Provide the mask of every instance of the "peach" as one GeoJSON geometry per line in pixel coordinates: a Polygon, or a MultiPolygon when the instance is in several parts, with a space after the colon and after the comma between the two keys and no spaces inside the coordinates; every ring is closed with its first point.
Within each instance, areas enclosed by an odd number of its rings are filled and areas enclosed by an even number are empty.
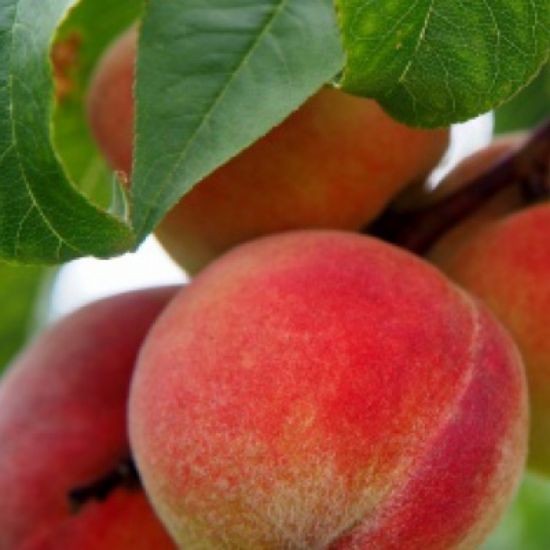
{"type": "Polygon", "coordinates": [[[297,549],[473,549],[496,522],[512,495],[523,467],[527,432],[525,380],[520,358],[511,339],[484,309],[427,263],[409,253],[369,237],[338,231],[301,231],[266,237],[236,248],[206,268],[164,311],[143,344],[131,389],[129,409],[130,439],[146,491],[175,540],[184,548],[297,549]]]}
{"type": "Polygon", "coordinates": [[[522,354],[526,367],[530,394],[531,416],[531,426],[528,462],[530,467],[539,472],[550,475],[550,269],[550,247],[548,243],[550,232],[550,204],[529,208],[486,225],[455,249],[454,255],[449,253],[439,265],[454,279],[485,302],[512,334],[522,354]]]}
{"type": "Polygon", "coordinates": [[[0,386],[0,548],[31,550],[64,549],[145,550],[174,548],[173,544],[154,514],[137,481],[123,472],[130,454],[126,425],[126,407],[129,383],[138,349],[149,327],[175,290],[167,288],[134,292],[103,300],[85,307],[48,329],[23,352],[7,372],[0,386]]]}
{"type": "MultiPolygon", "coordinates": [[[[422,130],[409,128],[393,120],[373,101],[355,97],[327,87],[318,92],[284,122],[201,182],[179,202],[159,226],[157,235],[170,254],[190,272],[195,272],[221,253],[242,242],[260,236],[291,229],[323,227],[356,230],[372,220],[397,192],[409,184],[423,178],[437,163],[448,145],[448,130],[422,130]]],[[[89,90],[88,109],[91,128],[101,149],[113,168],[131,174],[133,108],[132,89],[136,37],[133,29],[114,44],[99,64],[89,90]]]]}
{"type": "Polygon", "coordinates": [[[134,113],[132,97],[132,90],[134,78],[134,61],[136,53],[137,31],[133,26],[117,40],[112,47],[107,50],[102,58],[93,76],[87,99],[88,118],[91,130],[101,150],[111,167],[130,176],[132,161],[134,113]]]}

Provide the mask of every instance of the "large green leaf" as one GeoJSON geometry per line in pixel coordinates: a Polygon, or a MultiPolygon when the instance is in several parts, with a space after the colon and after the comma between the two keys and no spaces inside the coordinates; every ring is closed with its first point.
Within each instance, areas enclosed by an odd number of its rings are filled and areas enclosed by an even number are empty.
{"type": "Polygon", "coordinates": [[[342,68],[343,56],[332,0],[150,0],[145,11],[139,46],[136,89],[137,97],[136,146],[132,188],[133,220],[139,240],[151,231],[164,215],[195,183],[260,137],[294,110],[342,68]]]}
{"type": "Polygon", "coordinates": [[[17,267],[0,263],[0,301],[1,305],[0,312],[0,374],[12,358],[20,349],[26,340],[30,329],[33,323],[33,315],[35,303],[44,277],[45,269],[38,267],[17,267]]]}
{"type": "Polygon", "coordinates": [[[71,0],[0,0],[0,257],[18,261],[54,263],[89,254],[104,257],[119,253],[131,247],[134,241],[132,232],[126,224],[94,206],[79,193],[67,178],[52,146],[51,117],[53,106],[53,84],[49,59],[51,42],[56,28],[75,2],[71,0]]]}
{"type": "MultiPolygon", "coordinates": [[[[146,1],[138,55],[137,104],[137,132],[132,191],[132,223],[138,239],[122,213],[116,216],[104,210],[112,198],[108,188],[110,174],[91,140],[84,117],[83,100],[93,66],[104,47],[142,12],[142,0],[0,0],[0,257],[23,262],[60,262],[84,255],[107,257],[134,247],[194,184],[274,127],[344,67],[344,55],[332,0],[155,0],[146,1]],[[69,90],[55,106],[50,54],[53,41],[77,48],[77,63],[68,69],[69,90]]],[[[337,0],[348,61],[341,80],[346,89],[375,97],[394,115],[414,124],[437,125],[472,116],[505,100],[526,83],[548,56],[550,3],[546,0],[356,0],[337,0]]],[[[116,198],[124,197],[124,191],[115,184],[116,198]]]]}
{"type": "Polygon", "coordinates": [[[466,119],[490,110],[508,99],[531,79],[548,57],[550,46],[550,1],[543,0],[335,0],[339,10],[341,27],[347,56],[347,63],[342,79],[343,88],[354,93],[375,98],[394,116],[413,125],[439,126],[466,119]]]}
{"type": "Polygon", "coordinates": [[[550,63],[547,63],[534,81],[528,86],[522,90],[509,102],[496,111],[495,116],[496,120],[495,131],[498,133],[502,133],[533,128],[535,126],[546,118],[550,116],[550,63]]]}

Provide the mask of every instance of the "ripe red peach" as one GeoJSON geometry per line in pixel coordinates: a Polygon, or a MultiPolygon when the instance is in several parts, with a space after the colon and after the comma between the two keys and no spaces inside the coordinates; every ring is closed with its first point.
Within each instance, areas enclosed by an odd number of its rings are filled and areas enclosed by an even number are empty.
{"type": "Polygon", "coordinates": [[[173,549],[174,545],[157,519],[136,480],[122,474],[130,454],[126,425],[126,410],[130,379],[139,347],[152,322],[174,293],[173,288],[134,292],[103,300],[87,306],[62,320],[39,336],[15,361],[0,383],[0,549],[27,550],[128,550],[173,549]]]}
{"type": "Polygon", "coordinates": [[[449,252],[443,261],[438,264],[456,281],[483,300],[510,331],[519,347],[526,367],[530,393],[531,425],[528,463],[534,470],[550,475],[550,249],[548,237],[550,233],[550,203],[536,207],[532,207],[485,225],[456,248],[453,255],[449,252]]]}
{"type": "MultiPolygon", "coordinates": [[[[372,220],[398,191],[427,175],[437,163],[448,145],[448,130],[422,130],[409,128],[393,120],[373,101],[355,97],[327,87],[318,92],[284,122],[200,183],[178,203],[158,228],[157,235],[170,254],[189,271],[195,272],[221,253],[242,242],[259,236],[297,228],[323,227],[356,230],[372,220]]],[[[134,29],[114,43],[99,64],[89,90],[88,107],[90,126],[98,144],[112,167],[129,175],[131,170],[133,110],[132,88],[136,38],[134,29]]]]}
{"type": "Polygon", "coordinates": [[[267,237],[238,247],[210,265],[164,310],[144,343],[132,384],[129,408],[130,438],[145,489],[175,540],[184,548],[293,549],[297,548],[442,550],[475,548],[498,519],[514,491],[523,468],[527,429],[525,379],[520,359],[512,340],[480,305],[420,258],[369,237],[337,231],[300,231],[267,237]]]}

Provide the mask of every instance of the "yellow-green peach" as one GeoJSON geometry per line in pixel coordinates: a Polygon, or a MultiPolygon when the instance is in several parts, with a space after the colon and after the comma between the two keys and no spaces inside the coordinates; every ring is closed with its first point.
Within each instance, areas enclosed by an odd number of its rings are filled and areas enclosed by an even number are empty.
{"type": "MultiPolygon", "coordinates": [[[[202,181],[178,203],[159,226],[157,235],[169,253],[188,271],[195,272],[221,253],[242,242],[263,235],[299,228],[330,228],[357,230],[375,218],[397,192],[408,185],[425,177],[439,161],[448,144],[448,130],[423,130],[410,128],[392,120],[374,101],[356,97],[328,87],[318,92],[278,127],[202,181]]],[[[132,29],[112,45],[99,64],[89,90],[88,107],[90,125],[97,142],[112,167],[129,175],[131,171],[134,104],[132,96],[133,68],[135,56],[136,32],[132,29]]]]}

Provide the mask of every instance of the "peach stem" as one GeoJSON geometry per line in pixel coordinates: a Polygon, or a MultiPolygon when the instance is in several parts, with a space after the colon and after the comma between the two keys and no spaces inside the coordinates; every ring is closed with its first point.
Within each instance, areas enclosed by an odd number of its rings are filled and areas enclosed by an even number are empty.
{"type": "Polygon", "coordinates": [[[396,244],[418,254],[425,254],[443,234],[461,222],[478,209],[500,191],[512,185],[520,185],[527,204],[550,198],[550,118],[544,123],[535,130],[524,146],[508,155],[493,165],[485,172],[472,180],[464,187],[438,203],[410,213],[397,212],[390,207],[365,231],[389,242],[396,244]]]}
{"type": "Polygon", "coordinates": [[[110,493],[118,487],[125,486],[128,490],[141,487],[135,464],[131,458],[127,458],[118,464],[114,469],[98,479],[85,486],[78,487],[70,491],[68,496],[72,511],[76,512],[90,500],[103,501],[108,497],[110,493]]]}

